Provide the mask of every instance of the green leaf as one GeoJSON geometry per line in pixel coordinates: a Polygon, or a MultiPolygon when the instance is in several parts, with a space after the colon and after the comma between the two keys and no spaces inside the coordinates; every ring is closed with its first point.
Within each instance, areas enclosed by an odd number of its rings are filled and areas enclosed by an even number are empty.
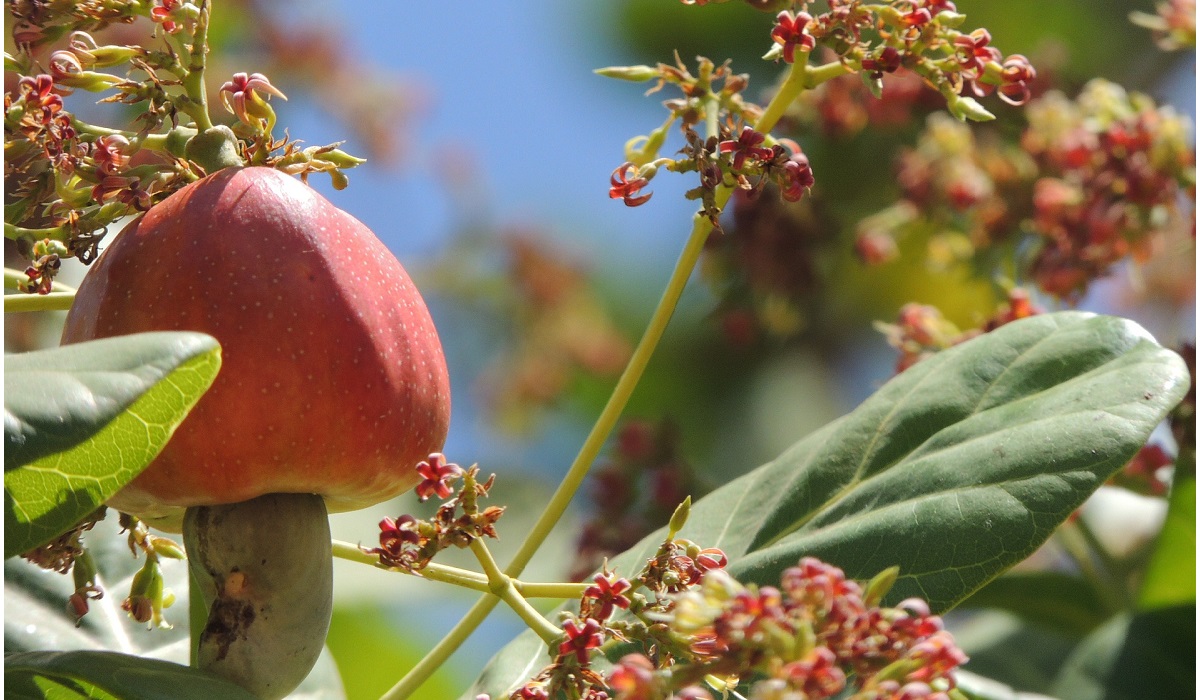
{"type": "MultiPolygon", "coordinates": [[[[174,594],[176,602],[164,611],[165,619],[174,627],[149,629],[146,624],[137,623],[120,608],[129,592],[133,577],[145,560],[133,557],[115,518],[110,516],[83,535],[106,595],[89,603],[90,610],[77,627],[65,603],[74,589],[72,577],[44,571],[22,558],[11,558],[4,562],[4,643],[6,652],[75,651],[98,652],[116,650],[126,654],[186,666],[189,658],[187,561],[161,560],[165,589],[174,594]]],[[[333,657],[325,649],[311,673],[291,696],[289,700],[346,700],[333,657]]],[[[56,677],[54,682],[71,687],[71,681],[56,677]]],[[[121,699],[139,696],[116,694],[121,699]]],[[[227,696],[216,694],[208,697],[222,698],[227,696]]]]}
{"type": "Polygon", "coordinates": [[[154,458],[215,377],[220,366],[220,349],[215,339],[197,332],[156,332],[101,340],[42,351],[5,356],[5,558],[46,543],[76,524],[137,475],[154,458]]]}
{"type": "MultiPolygon", "coordinates": [[[[1166,518],[1140,591],[1138,605],[1143,610],[1190,603],[1194,604],[1196,600],[1196,479],[1192,478],[1180,478],[1173,484],[1166,518]]],[[[1176,473],[1180,471],[1177,464],[1176,473]]]]}
{"type": "Polygon", "coordinates": [[[1136,615],[1122,615],[1100,628],[1081,644],[1064,665],[1054,688],[1055,694],[1063,700],[1140,700],[1146,698],[1194,698],[1196,682],[1196,606],[1192,604],[1159,609],[1136,615]]]}
{"type": "MultiPolygon", "coordinates": [[[[920,596],[936,611],[946,610],[1034,551],[1082,502],[1143,445],[1152,430],[1184,395],[1189,377],[1181,358],[1157,345],[1137,324],[1117,318],[1067,312],[1035,317],[1009,325],[937,355],[893,379],[855,411],[798,443],[777,459],[698,501],[682,537],[724,549],[739,580],[769,584],[802,556],[814,556],[844,568],[849,576],[863,580],[894,564],[902,567],[889,600],[920,596]]],[[[663,534],[655,533],[613,563],[628,573],[653,553],[663,534]]]]}
{"type": "Polygon", "coordinates": [[[955,674],[958,690],[972,700],[1055,700],[1047,696],[1034,693],[1020,692],[1000,682],[959,669],[955,674]]]}
{"type": "Polygon", "coordinates": [[[73,691],[83,698],[126,698],[176,700],[223,698],[230,700],[253,700],[253,696],[240,687],[188,666],[113,652],[95,651],[72,651],[68,652],[26,652],[5,655],[4,664],[6,697],[62,697],[73,691]],[[46,680],[60,687],[51,696],[46,680]]]}
{"type": "MultiPolygon", "coordinates": [[[[804,556],[814,556],[844,568],[848,576],[864,580],[895,564],[902,570],[888,601],[917,596],[928,600],[935,611],[945,611],[1033,552],[1085,499],[1132,456],[1187,389],[1188,373],[1181,358],[1157,345],[1143,329],[1129,321],[1074,311],[1032,317],[1003,327],[923,361],[892,380],[856,410],[806,438],[772,462],[728,484],[696,503],[681,535],[705,547],[721,547],[730,558],[729,571],[742,581],[777,585],[781,572],[804,556]]],[[[503,651],[488,670],[489,683],[471,691],[500,693],[532,659],[503,651]]],[[[665,536],[661,530],[609,563],[623,575],[637,571],[665,536]]]]}
{"type": "Polygon", "coordinates": [[[1035,571],[1031,572],[1008,573],[993,580],[963,602],[961,608],[995,608],[1012,612],[1033,625],[1077,637],[1084,636],[1105,622],[1111,615],[1102,602],[1093,586],[1084,578],[1057,572],[1035,571]]]}
{"type": "Polygon", "coordinates": [[[960,669],[1025,692],[1049,693],[1061,668],[1081,640],[1077,635],[1067,636],[1046,628],[1034,625],[1010,613],[997,610],[984,610],[961,616],[955,616],[946,622],[959,648],[967,654],[969,661],[960,669]]]}

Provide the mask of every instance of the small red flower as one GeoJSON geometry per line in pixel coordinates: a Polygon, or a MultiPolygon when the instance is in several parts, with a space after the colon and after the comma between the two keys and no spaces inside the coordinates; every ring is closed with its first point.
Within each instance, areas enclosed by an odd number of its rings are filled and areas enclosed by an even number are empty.
{"type": "Polygon", "coordinates": [[[420,536],[416,529],[416,520],[413,516],[405,514],[394,520],[386,516],[379,524],[381,532],[379,538],[381,546],[390,552],[403,543],[416,545],[420,543],[420,536]]]}
{"type": "Polygon", "coordinates": [[[785,200],[794,202],[800,200],[811,188],[816,181],[806,155],[801,152],[795,152],[783,165],[777,176],[777,183],[781,190],[781,195],[785,200]]]}
{"type": "Polygon", "coordinates": [[[247,107],[248,101],[251,105],[257,101],[260,107],[266,109],[261,93],[277,96],[285,100],[287,99],[283,93],[272,85],[267,77],[260,73],[247,74],[243,72],[234,73],[231,80],[224,83],[219,90],[222,103],[226,109],[237,116],[240,121],[248,125],[254,126],[258,124],[260,117],[255,114],[251,114],[247,107]]]}
{"type": "Polygon", "coordinates": [[[543,683],[534,681],[527,684],[514,693],[511,697],[521,700],[550,700],[550,696],[543,683]]]}
{"type": "Polygon", "coordinates": [[[834,652],[825,647],[815,647],[804,659],[792,662],[784,666],[782,670],[793,688],[803,691],[805,697],[814,698],[829,698],[835,696],[846,687],[846,675],[837,664],[837,658],[834,652]]]}
{"type": "Polygon", "coordinates": [[[717,548],[707,548],[700,551],[695,558],[695,565],[700,569],[704,571],[710,571],[716,569],[724,569],[728,563],[727,557],[723,551],[717,548]]]}
{"type": "Polygon", "coordinates": [[[451,483],[462,475],[462,470],[458,465],[451,463],[446,463],[444,455],[440,453],[431,453],[427,460],[419,463],[416,468],[418,473],[423,477],[423,481],[416,486],[416,492],[421,502],[426,500],[435,494],[440,498],[444,499],[450,496],[453,491],[451,483]]]}
{"type": "Polygon", "coordinates": [[[765,140],[765,135],[746,125],[736,140],[732,139],[720,142],[718,149],[720,153],[734,153],[732,163],[734,170],[740,171],[748,158],[754,160],[761,161],[770,160],[774,155],[774,150],[760,146],[765,140]]]}
{"type": "Polygon", "coordinates": [[[923,665],[908,675],[908,680],[925,682],[939,678],[946,678],[954,669],[968,660],[966,654],[959,649],[950,633],[945,631],[938,631],[926,639],[914,645],[909,651],[908,658],[919,661],[923,665]]]}
{"type": "Polygon", "coordinates": [[[1013,54],[1005,59],[1002,65],[1002,76],[1003,84],[999,89],[1001,99],[1010,104],[1017,106],[1025,104],[1031,98],[1031,91],[1029,85],[1036,77],[1036,71],[1026,56],[1019,54],[1013,54]]]}
{"type": "Polygon", "coordinates": [[[629,700],[648,700],[655,697],[656,689],[654,664],[645,656],[640,654],[630,654],[625,656],[614,666],[607,679],[609,687],[618,693],[618,697],[629,700]]]}
{"type": "Polygon", "coordinates": [[[129,156],[124,153],[129,146],[129,141],[122,135],[106,135],[97,139],[93,145],[92,157],[97,169],[97,175],[103,177],[117,174],[129,162],[129,156]]]}
{"type": "Polygon", "coordinates": [[[899,51],[895,48],[890,46],[886,46],[879,53],[878,57],[867,57],[862,60],[862,69],[869,72],[875,77],[881,77],[882,73],[893,73],[901,67],[902,61],[902,57],[899,51]]]}
{"type": "Polygon", "coordinates": [[[29,76],[21,77],[18,82],[18,89],[22,96],[26,105],[26,119],[31,119],[43,125],[50,123],[58,112],[62,111],[63,103],[59,94],[62,90],[56,86],[52,77],[46,74],[42,74],[34,77],[29,76]],[[39,109],[41,113],[40,121],[31,113],[39,109]]]}
{"type": "Polygon", "coordinates": [[[642,188],[648,184],[648,178],[637,176],[637,168],[632,163],[626,162],[613,171],[610,181],[610,189],[609,196],[613,199],[621,198],[627,206],[634,207],[643,204],[651,198],[652,193],[638,194],[642,188]],[[631,171],[635,176],[630,180],[631,171]]]}
{"type": "Polygon", "coordinates": [[[988,45],[991,40],[991,34],[985,29],[979,28],[970,33],[959,36],[954,41],[957,60],[965,78],[974,80],[979,78],[983,73],[985,65],[990,62],[998,62],[1003,58],[1000,51],[988,45]]]}
{"type": "Polygon", "coordinates": [[[174,21],[173,14],[181,5],[181,0],[161,0],[161,3],[151,8],[150,13],[150,17],[152,21],[163,26],[163,28],[167,33],[172,34],[178,32],[182,27],[174,21]]]}
{"type": "Polygon", "coordinates": [[[151,197],[147,190],[142,187],[140,178],[115,175],[108,175],[102,177],[99,183],[92,188],[92,196],[94,200],[101,203],[115,199],[139,211],[148,211],[152,203],[151,197]]]}
{"type": "Polygon", "coordinates": [[[587,666],[589,662],[589,651],[603,645],[603,636],[600,623],[590,618],[585,620],[584,624],[581,628],[576,619],[568,619],[562,626],[568,638],[560,644],[558,652],[561,657],[573,653],[581,666],[587,666]]]}
{"type": "Polygon", "coordinates": [[[594,611],[593,618],[600,620],[607,620],[612,614],[616,606],[627,610],[631,602],[622,595],[631,588],[631,583],[623,578],[617,578],[611,574],[596,574],[593,580],[595,584],[585,589],[583,597],[597,602],[599,609],[594,611]]]}
{"type": "Polygon", "coordinates": [[[83,71],[83,67],[77,56],[72,52],[63,50],[59,50],[52,53],[49,59],[51,74],[53,80],[58,81],[71,78],[83,71]]]}
{"type": "Polygon", "coordinates": [[[796,47],[800,47],[801,51],[811,51],[815,46],[815,38],[806,32],[808,25],[813,19],[808,13],[802,12],[795,15],[787,11],[779,13],[776,18],[776,23],[771,33],[773,40],[783,46],[783,60],[788,63],[794,63],[796,47]]]}

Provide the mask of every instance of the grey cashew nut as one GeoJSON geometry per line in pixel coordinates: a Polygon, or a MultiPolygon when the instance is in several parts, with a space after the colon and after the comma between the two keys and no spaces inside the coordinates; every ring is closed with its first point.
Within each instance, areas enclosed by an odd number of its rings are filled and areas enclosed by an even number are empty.
{"type": "Polygon", "coordinates": [[[263,700],[282,699],[305,679],[324,647],[332,609],[332,550],[325,500],[313,494],[270,494],[241,503],[188,508],[184,520],[184,536],[191,572],[199,587],[209,614],[196,657],[198,667],[238,684],[263,700]]]}

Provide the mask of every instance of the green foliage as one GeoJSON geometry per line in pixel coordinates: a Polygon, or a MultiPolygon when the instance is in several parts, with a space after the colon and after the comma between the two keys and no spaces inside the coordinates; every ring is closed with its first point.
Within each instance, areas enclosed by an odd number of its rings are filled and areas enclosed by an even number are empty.
{"type": "Polygon", "coordinates": [[[1054,694],[1062,700],[1139,700],[1143,698],[1189,698],[1194,696],[1196,680],[1195,608],[1194,604],[1161,608],[1146,613],[1118,616],[1095,632],[1078,647],[1064,665],[1054,688],[1054,694]]]}
{"type": "Polygon", "coordinates": [[[6,655],[4,666],[5,696],[13,698],[95,698],[104,700],[126,698],[177,700],[223,698],[229,700],[252,700],[253,696],[237,686],[196,669],[168,662],[105,651],[70,651],[66,652],[26,652],[6,655]]]}
{"type": "MultiPolygon", "coordinates": [[[[805,438],[774,461],[721,488],[695,504],[681,536],[703,545],[720,547],[730,558],[729,572],[744,582],[777,583],[782,570],[807,555],[841,566],[853,578],[863,579],[896,564],[902,572],[888,600],[920,595],[937,611],[947,610],[1035,550],[1110,475],[1127,462],[1186,391],[1189,373],[1179,357],[1155,344],[1139,326],[1126,320],[1074,312],[1037,316],[1007,326],[939,354],[899,375],[852,413],[805,438]]],[[[531,666],[531,646],[524,640],[495,657],[477,690],[498,692],[531,666]]],[[[661,530],[609,563],[623,575],[635,573],[665,537],[661,530]]]]}
{"type": "MultiPolygon", "coordinates": [[[[90,611],[77,626],[66,605],[67,598],[74,590],[72,577],[47,572],[21,558],[9,558],[4,565],[5,592],[4,607],[6,672],[13,652],[69,651],[90,653],[115,650],[121,651],[117,664],[140,668],[138,658],[168,664],[173,668],[185,667],[189,659],[187,562],[175,560],[161,561],[165,589],[175,596],[175,603],[164,611],[165,620],[173,626],[150,629],[128,616],[121,608],[121,604],[144,560],[132,556],[125,537],[112,515],[84,536],[106,594],[102,598],[89,601],[90,611]]],[[[326,649],[311,673],[297,691],[296,697],[308,700],[343,700],[342,682],[332,658],[326,649]]],[[[90,667],[98,657],[84,655],[61,660],[64,666],[73,658],[83,659],[90,667]]],[[[122,699],[143,697],[131,692],[113,693],[122,699]]],[[[88,676],[86,682],[107,688],[99,679],[88,676]]],[[[70,685],[75,681],[55,677],[54,682],[70,685]]],[[[209,698],[244,697],[214,693],[209,698]]]]}
{"type": "Polygon", "coordinates": [[[211,384],[220,366],[220,348],[215,339],[199,333],[163,333],[139,334],[5,357],[5,558],[42,545],[73,526],[133,478],[157,455],[184,417],[211,384]]]}
{"type": "MultiPolygon", "coordinates": [[[[365,700],[378,698],[393,686],[398,676],[380,669],[391,669],[401,672],[419,662],[423,652],[423,637],[399,633],[398,628],[381,609],[365,606],[335,607],[326,644],[335,661],[345,684],[346,697],[350,700],[365,700]]],[[[412,696],[413,700],[436,700],[454,695],[447,668],[429,680],[412,696]]]]}
{"type": "MultiPolygon", "coordinates": [[[[935,356],[896,377],[851,414],[801,441],[773,462],[729,484],[697,503],[682,537],[725,550],[737,579],[769,584],[802,556],[814,556],[844,568],[849,576],[864,579],[894,564],[903,568],[889,599],[921,596],[942,612],[1030,553],[1104,481],[1129,460],[1187,388],[1187,372],[1180,358],[1156,345],[1139,326],[1121,319],[1068,312],[1025,319],[935,356]]],[[[655,533],[612,564],[625,574],[636,569],[656,548],[662,533],[655,533]]]]}
{"type": "MultiPolygon", "coordinates": [[[[1171,491],[1167,515],[1139,595],[1139,607],[1144,610],[1151,610],[1174,605],[1194,604],[1196,599],[1196,481],[1194,477],[1177,478],[1171,491]]],[[[1176,475],[1182,471],[1177,463],[1176,475]]]]}
{"type": "Polygon", "coordinates": [[[1049,571],[1033,571],[1007,574],[992,581],[962,603],[963,608],[998,608],[1012,612],[1035,625],[1071,636],[1083,636],[1102,624],[1111,614],[1090,582],[1082,577],[1049,571]]]}

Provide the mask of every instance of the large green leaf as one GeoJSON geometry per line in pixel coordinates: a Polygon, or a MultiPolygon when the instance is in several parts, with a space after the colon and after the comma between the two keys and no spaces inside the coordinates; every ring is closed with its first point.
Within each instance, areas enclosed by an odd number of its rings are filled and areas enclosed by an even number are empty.
{"type": "Polygon", "coordinates": [[[230,700],[253,700],[254,696],[237,686],[204,672],[183,665],[114,652],[92,651],[72,651],[68,652],[30,652],[6,654],[4,664],[5,696],[16,698],[70,697],[89,698],[126,698],[176,700],[224,698],[230,700]]]}
{"type": "Polygon", "coordinates": [[[5,357],[5,558],[46,543],[78,522],[133,478],[154,458],[214,379],[221,364],[218,341],[204,334],[185,332],[155,332],[108,339],[5,357]]]}
{"type": "MultiPolygon", "coordinates": [[[[681,535],[704,546],[719,546],[730,556],[730,571],[742,581],[772,583],[802,556],[815,556],[844,568],[850,577],[865,579],[895,564],[902,569],[890,600],[919,595],[936,611],[946,610],[1034,551],[1091,493],[1130,458],[1185,391],[1188,373],[1180,357],[1158,346],[1143,329],[1128,320],[1067,311],[1021,320],[934,356],[893,379],[855,411],[809,436],[772,462],[720,488],[697,503],[681,535]]],[[[535,662],[524,649],[501,652],[485,673],[486,682],[471,692],[500,692],[535,662]]],[[[664,535],[660,530],[610,563],[621,573],[632,573],[652,553],[664,535]]]]}
{"type": "MultiPolygon", "coordinates": [[[[920,595],[938,612],[947,609],[1032,552],[1099,486],[1132,456],[1187,389],[1187,371],[1179,356],[1158,346],[1140,326],[1122,319],[1067,312],[1035,317],[1009,325],[933,357],[896,377],[855,411],[797,444],[776,460],[718,490],[697,504],[681,536],[726,550],[738,579],[769,584],[802,556],[815,556],[842,567],[852,577],[865,579],[894,564],[902,567],[891,600],[920,595]]],[[[628,572],[651,554],[663,535],[656,532],[614,563],[628,572]]]]}
{"type": "Polygon", "coordinates": [[[1194,604],[1166,607],[1134,615],[1121,615],[1104,625],[1081,643],[1064,665],[1055,685],[1054,694],[1064,700],[1141,700],[1147,698],[1194,698],[1196,686],[1196,608],[1194,604]]]}

